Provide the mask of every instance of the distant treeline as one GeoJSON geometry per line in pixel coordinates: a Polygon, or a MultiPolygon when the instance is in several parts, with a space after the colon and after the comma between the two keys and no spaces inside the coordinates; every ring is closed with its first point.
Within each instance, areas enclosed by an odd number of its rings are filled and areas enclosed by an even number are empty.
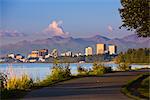
{"type": "Polygon", "coordinates": [[[105,54],[103,55],[97,55],[85,56],[71,57],[59,57],[55,58],[51,57],[47,59],[46,58],[46,62],[52,63],[52,61],[53,63],[55,59],[57,59],[59,63],[77,63],[81,61],[83,61],[87,63],[92,63],[96,61],[102,62],[105,61],[110,61],[116,56],[114,55],[110,55],[112,56],[105,54]]]}
{"type": "Polygon", "coordinates": [[[150,63],[150,48],[140,48],[138,49],[128,49],[128,51],[123,53],[122,51],[115,59],[115,62],[118,63],[150,63]]]}

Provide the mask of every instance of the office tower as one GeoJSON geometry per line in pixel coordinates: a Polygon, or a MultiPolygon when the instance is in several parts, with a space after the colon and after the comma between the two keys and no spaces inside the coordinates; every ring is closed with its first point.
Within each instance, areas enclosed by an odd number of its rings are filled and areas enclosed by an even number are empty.
{"type": "Polygon", "coordinates": [[[113,45],[109,45],[109,48],[108,46],[109,53],[110,55],[118,53],[117,52],[117,46],[113,45]]]}
{"type": "Polygon", "coordinates": [[[91,55],[93,54],[92,47],[88,47],[86,48],[85,49],[85,54],[86,56],[91,55]]]}
{"type": "Polygon", "coordinates": [[[106,45],[104,44],[100,44],[100,43],[96,45],[97,49],[96,50],[97,54],[104,54],[106,49],[106,45]]]}

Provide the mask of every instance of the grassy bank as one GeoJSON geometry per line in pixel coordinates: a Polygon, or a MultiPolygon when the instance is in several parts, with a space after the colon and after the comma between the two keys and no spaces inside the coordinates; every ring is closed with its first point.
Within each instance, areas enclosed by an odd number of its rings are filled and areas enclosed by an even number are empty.
{"type": "Polygon", "coordinates": [[[128,84],[123,87],[121,91],[126,95],[134,99],[138,100],[145,99],[149,99],[150,98],[149,95],[149,88],[150,90],[149,85],[150,74],[149,73],[145,73],[141,75],[140,75],[136,78],[135,79],[128,82],[128,84]]]}
{"type": "Polygon", "coordinates": [[[150,82],[150,76],[149,76],[143,80],[140,85],[138,89],[138,92],[143,95],[143,96],[148,97],[150,96],[150,92],[149,94],[150,90],[149,84],[150,82]],[[148,89],[148,87],[149,87],[149,88],[148,89]]]}

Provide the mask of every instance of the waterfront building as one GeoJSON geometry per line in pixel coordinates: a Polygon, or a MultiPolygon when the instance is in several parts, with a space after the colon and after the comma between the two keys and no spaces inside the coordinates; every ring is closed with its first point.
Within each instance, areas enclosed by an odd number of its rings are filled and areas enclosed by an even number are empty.
{"type": "Polygon", "coordinates": [[[58,53],[57,49],[53,49],[52,53],[51,51],[51,56],[55,58],[59,57],[58,56],[58,53]]]}
{"type": "Polygon", "coordinates": [[[39,59],[38,60],[42,62],[45,62],[45,58],[44,60],[43,57],[39,57],[39,59]]]}
{"type": "Polygon", "coordinates": [[[38,58],[29,58],[28,61],[29,62],[33,63],[38,61],[40,59],[38,58]]]}
{"type": "Polygon", "coordinates": [[[52,55],[50,54],[46,55],[45,54],[45,58],[48,58],[52,55]]]}
{"type": "Polygon", "coordinates": [[[7,57],[11,58],[15,58],[15,54],[11,53],[12,54],[8,54],[7,57]]]}
{"type": "Polygon", "coordinates": [[[72,57],[73,55],[74,54],[70,51],[66,51],[68,52],[61,53],[61,56],[65,56],[72,57]]]}
{"type": "Polygon", "coordinates": [[[0,63],[7,61],[4,59],[4,58],[0,58],[0,63]]]}
{"type": "Polygon", "coordinates": [[[63,56],[66,56],[66,53],[62,53],[59,55],[63,56]]]}
{"type": "Polygon", "coordinates": [[[34,50],[31,52],[32,53],[28,55],[28,58],[35,58],[39,57],[39,51],[38,50],[34,50]]]}
{"type": "Polygon", "coordinates": [[[78,56],[82,56],[82,53],[78,52],[80,53],[75,54],[78,56]]]}
{"type": "Polygon", "coordinates": [[[66,56],[68,56],[72,57],[72,52],[71,51],[67,51],[66,54],[66,56]]]}
{"type": "Polygon", "coordinates": [[[82,56],[82,53],[78,52],[80,53],[76,53],[71,56],[75,57],[82,56]]]}
{"type": "Polygon", "coordinates": [[[116,45],[112,45],[112,44],[108,46],[108,50],[110,55],[116,54],[117,52],[117,46],[116,45]]]}
{"type": "Polygon", "coordinates": [[[21,58],[25,58],[20,54],[16,54],[18,55],[15,55],[15,58],[18,60],[23,59],[21,58]]]}
{"type": "Polygon", "coordinates": [[[48,49],[42,49],[40,50],[39,51],[39,56],[44,57],[47,55],[48,55],[48,49]]]}
{"type": "Polygon", "coordinates": [[[106,49],[106,45],[104,44],[98,43],[100,44],[96,44],[96,53],[99,54],[104,54],[106,49]]]}
{"type": "Polygon", "coordinates": [[[91,55],[93,54],[92,47],[88,47],[86,48],[85,49],[85,54],[86,56],[91,55]]]}
{"type": "Polygon", "coordinates": [[[26,60],[27,59],[23,58],[18,60],[22,61],[20,62],[26,62],[26,60]]]}

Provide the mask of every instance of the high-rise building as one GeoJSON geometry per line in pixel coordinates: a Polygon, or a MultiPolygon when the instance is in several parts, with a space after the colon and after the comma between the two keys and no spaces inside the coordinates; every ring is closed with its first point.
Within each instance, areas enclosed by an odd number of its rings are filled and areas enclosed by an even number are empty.
{"type": "Polygon", "coordinates": [[[117,52],[117,46],[115,45],[110,45],[109,44],[108,49],[110,55],[118,53],[117,52]]]}
{"type": "Polygon", "coordinates": [[[85,49],[85,54],[86,56],[91,55],[93,54],[92,47],[88,47],[86,48],[85,49]]]}
{"type": "Polygon", "coordinates": [[[104,44],[100,44],[100,43],[96,45],[97,49],[96,50],[97,54],[104,54],[106,49],[106,45],[104,44]]]}

